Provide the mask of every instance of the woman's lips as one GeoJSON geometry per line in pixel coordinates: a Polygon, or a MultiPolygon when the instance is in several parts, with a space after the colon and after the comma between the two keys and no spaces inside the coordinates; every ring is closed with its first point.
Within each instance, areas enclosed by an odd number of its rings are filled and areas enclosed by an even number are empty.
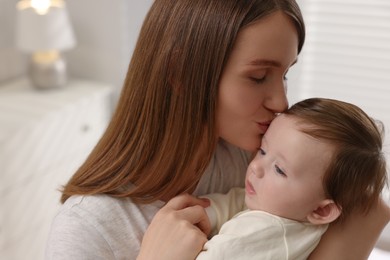
{"type": "Polygon", "coordinates": [[[268,129],[271,122],[270,121],[268,122],[257,123],[259,127],[262,134],[266,134],[265,133],[268,129]]]}
{"type": "Polygon", "coordinates": [[[256,193],[251,183],[247,180],[246,183],[245,187],[246,189],[247,194],[252,195],[256,194],[256,193]]]}

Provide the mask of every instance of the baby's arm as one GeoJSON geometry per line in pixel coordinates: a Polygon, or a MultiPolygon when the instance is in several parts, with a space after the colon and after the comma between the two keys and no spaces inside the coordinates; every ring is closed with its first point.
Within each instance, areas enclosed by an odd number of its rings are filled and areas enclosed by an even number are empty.
{"type": "Polygon", "coordinates": [[[220,193],[216,193],[203,196],[201,196],[210,200],[210,207],[206,208],[207,213],[210,221],[211,227],[211,235],[215,235],[220,230],[221,226],[239,212],[246,209],[245,202],[245,190],[242,188],[232,188],[228,193],[224,194],[220,193]]]}
{"type": "Polygon", "coordinates": [[[269,222],[266,215],[264,220],[264,218],[250,212],[247,212],[226,222],[221,229],[220,232],[207,242],[195,260],[233,259],[285,259],[286,254],[286,249],[283,242],[283,227],[270,218],[269,222]],[[272,256],[272,258],[266,256],[272,256]]]}

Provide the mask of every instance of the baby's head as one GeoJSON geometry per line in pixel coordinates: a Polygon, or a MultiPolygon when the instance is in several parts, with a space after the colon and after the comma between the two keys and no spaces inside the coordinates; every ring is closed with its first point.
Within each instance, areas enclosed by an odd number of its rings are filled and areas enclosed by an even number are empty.
{"type": "Polygon", "coordinates": [[[263,139],[261,149],[248,168],[246,182],[246,203],[249,208],[261,210],[287,218],[303,221],[309,221],[315,224],[323,224],[331,222],[338,218],[343,219],[356,210],[366,212],[376,203],[385,184],[387,179],[385,158],[382,152],[382,129],[365,113],[357,106],[337,100],[312,98],[300,102],[294,105],[286,112],[275,119],[263,139]]]}

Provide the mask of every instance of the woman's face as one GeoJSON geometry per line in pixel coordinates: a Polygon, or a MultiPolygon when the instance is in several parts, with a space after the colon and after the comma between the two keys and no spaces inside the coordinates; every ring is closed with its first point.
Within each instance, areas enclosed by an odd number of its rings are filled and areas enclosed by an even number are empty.
{"type": "Polygon", "coordinates": [[[298,36],[296,29],[291,19],[283,13],[278,11],[269,15],[241,30],[238,35],[231,54],[220,79],[217,109],[217,126],[218,136],[232,144],[249,151],[255,151],[260,147],[261,139],[275,115],[287,109],[288,105],[286,94],[286,82],[285,77],[288,70],[297,60],[298,36]]]}

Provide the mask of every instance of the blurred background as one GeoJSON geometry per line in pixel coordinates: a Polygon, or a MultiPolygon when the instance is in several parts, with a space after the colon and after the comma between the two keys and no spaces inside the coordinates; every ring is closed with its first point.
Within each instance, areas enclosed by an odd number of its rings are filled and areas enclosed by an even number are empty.
{"type": "MultiPolygon", "coordinates": [[[[63,76],[63,63],[58,63],[55,72],[56,78],[49,78],[62,86],[43,90],[31,83],[28,77],[33,45],[27,40],[43,26],[33,27],[40,24],[28,13],[24,13],[25,30],[20,29],[20,14],[30,0],[0,0],[0,259],[42,259],[45,241],[51,220],[58,208],[59,189],[86,157],[106,127],[119,95],[141,24],[153,0],[66,0],[66,16],[61,20],[52,19],[46,33],[53,33],[52,27],[58,23],[70,28],[71,33],[63,36],[69,42],[68,46],[57,45],[51,41],[40,43],[56,46],[66,62],[66,81],[58,80],[58,74],[63,76]],[[26,36],[26,30],[31,33],[26,36]]],[[[357,104],[373,117],[382,121],[386,128],[385,152],[390,165],[389,146],[390,108],[390,0],[298,0],[303,12],[307,28],[307,39],[298,63],[288,73],[288,92],[290,103],[309,97],[317,96],[335,98],[357,104]]],[[[386,228],[370,258],[371,260],[390,259],[390,227],[386,228]]],[[[382,196],[389,202],[389,194],[387,189],[382,196]]],[[[62,2],[53,0],[53,5],[62,2]]]]}

